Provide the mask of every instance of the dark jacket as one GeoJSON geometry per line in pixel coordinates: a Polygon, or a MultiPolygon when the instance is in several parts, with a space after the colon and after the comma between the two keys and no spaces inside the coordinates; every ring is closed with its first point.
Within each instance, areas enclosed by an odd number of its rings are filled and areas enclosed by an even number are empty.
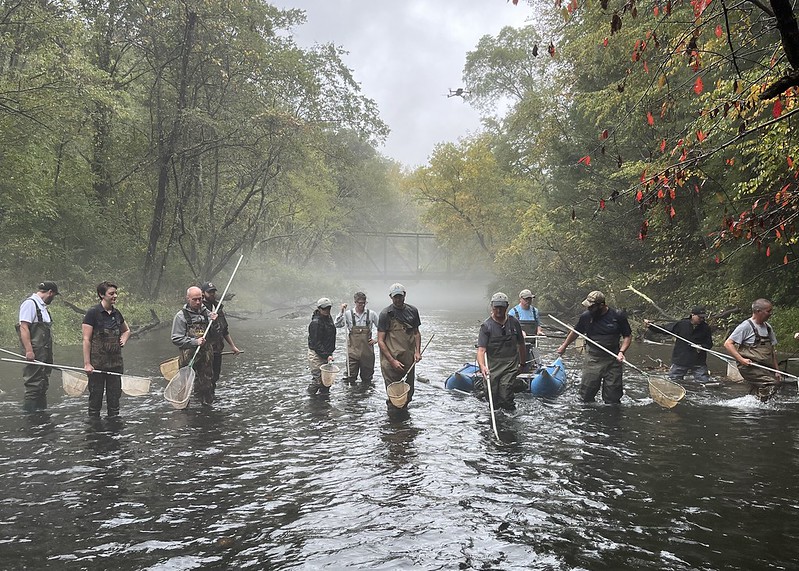
{"type": "MultiPolygon", "coordinates": [[[[672,324],[667,324],[664,328],[681,337],[688,340],[697,345],[709,349],[713,347],[712,333],[708,324],[703,321],[694,327],[689,317],[672,324]]],[[[676,338],[672,356],[672,363],[678,365],[688,367],[692,367],[700,365],[706,365],[707,353],[692,347],[687,343],[676,338]]]]}
{"type": "Polygon", "coordinates": [[[326,359],[333,354],[335,349],[336,337],[336,328],[333,320],[331,316],[322,316],[318,309],[315,310],[308,328],[308,347],[319,355],[321,358],[326,359]]]}

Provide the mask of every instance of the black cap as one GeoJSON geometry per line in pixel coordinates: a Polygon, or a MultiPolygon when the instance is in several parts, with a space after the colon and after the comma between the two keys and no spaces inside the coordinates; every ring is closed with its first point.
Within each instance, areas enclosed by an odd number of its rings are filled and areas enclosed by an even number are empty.
{"type": "Polygon", "coordinates": [[[53,291],[57,296],[59,293],[58,287],[55,282],[51,281],[43,281],[38,286],[38,291],[53,291]]]}
{"type": "Polygon", "coordinates": [[[707,313],[705,307],[701,306],[696,306],[691,309],[691,314],[704,317],[707,313]]]}
{"type": "Polygon", "coordinates": [[[204,282],[206,283],[202,284],[201,289],[203,293],[210,291],[217,291],[217,287],[211,282],[204,282]]]}

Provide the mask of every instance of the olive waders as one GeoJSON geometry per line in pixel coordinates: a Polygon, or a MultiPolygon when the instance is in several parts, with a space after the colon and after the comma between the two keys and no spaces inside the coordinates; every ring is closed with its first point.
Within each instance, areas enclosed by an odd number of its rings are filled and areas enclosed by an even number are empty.
{"type": "MultiPolygon", "coordinates": [[[[52,368],[31,364],[24,366],[23,373],[25,392],[23,407],[25,411],[43,410],[47,408],[47,399],[46,395],[49,385],[49,378],[52,368]]],[[[53,349],[51,327],[51,322],[44,322],[40,308],[37,303],[36,308],[37,321],[29,324],[30,339],[36,361],[53,364],[53,349]]],[[[21,351],[25,353],[24,346],[21,351]]]]}

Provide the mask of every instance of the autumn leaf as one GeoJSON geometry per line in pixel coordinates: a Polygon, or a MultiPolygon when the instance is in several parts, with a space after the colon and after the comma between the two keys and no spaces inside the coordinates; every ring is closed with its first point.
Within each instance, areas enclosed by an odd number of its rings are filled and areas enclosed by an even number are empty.
{"type": "Polygon", "coordinates": [[[722,25],[717,25],[715,29],[715,33],[716,37],[721,38],[723,34],[723,30],[721,26],[722,25]]]}
{"type": "Polygon", "coordinates": [[[673,206],[671,206],[669,211],[669,215],[672,220],[674,218],[676,214],[675,210],[673,206]]]}
{"type": "Polygon", "coordinates": [[[782,104],[780,99],[777,99],[773,107],[772,111],[772,115],[775,119],[779,117],[782,113],[782,104]]]}
{"type": "Polygon", "coordinates": [[[651,126],[655,125],[654,124],[654,119],[652,113],[648,111],[647,114],[647,123],[651,126]]]}
{"type": "Polygon", "coordinates": [[[783,262],[784,265],[787,265],[789,263],[788,261],[788,257],[787,253],[784,257],[783,262]]]}
{"type": "Polygon", "coordinates": [[[590,155],[586,155],[578,160],[578,164],[582,163],[586,165],[586,166],[590,166],[591,160],[590,155]]]}
{"type": "Polygon", "coordinates": [[[660,148],[661,153],[665,152],[666,146],[666,140],[664,137],[661,141],[660,148]]]}
{"type": "Polygon", "coordinates": [[[600,204],[599,206],[600,210],[605,210],[606,204],[605,200],[604,199],[600,199],[600,204]]]}
{"type": "Polygon", "coordinates": [[[698,95],[702,93],[704,88],[703,83],[701,77],[697,77],[693,87],[694,92],[698,95]]]}
{"type": "Polygon", "coordinates": [[[790,169],[791,168],[792,170],[793,166],[793,160],[791,156],[788,156],[787,159],[787,163],[790,169]]]}
{"type": "Polygon", "coordinates": [[[605,140],[609,137],[609,133],[608,129],[604,129],[600,135],[600,140],[605,140]]]}
{"type": "Polygon", "coordinates": [[[766,251],[766,257],[770,257],[770,246],[767,246],[766,251]]]}
{"type": "Polygon", "coordinates": [[[553,42],[550,42],[548,49],[549,54],[553,57],[555,56],[556,50],[553,42]]]}
{"type": "Polygon", "coordinates": [[[639,189],[636,194],[636,201],[640,203],[643,199],[643,192],[639,189]]]}

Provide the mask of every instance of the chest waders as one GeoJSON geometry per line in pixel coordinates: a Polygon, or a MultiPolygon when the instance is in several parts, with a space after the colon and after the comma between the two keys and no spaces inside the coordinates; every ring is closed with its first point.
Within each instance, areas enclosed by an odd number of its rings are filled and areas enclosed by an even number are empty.
{"type": "MultiPolygon", "coordinates": [[[[121,329],[115,318],[114,328],[93,327],[90,343],[90,362],[95,369],[123,373],[123,363],[120,343],[121,329]]],[[[98,418],[102,407],[103,395],[106,394],[107,413],[109,417],[119,416],[121,389],[121,376],[94,372],[89,375],[89,396],[88,413],[90,417],[98,418]]]]}
{"type": "Polygon", "coordinates": [[[371,326],[369,320],[368,309],[366,316],[366,325],[355,325],[355,314],[353,309],[351,317],[353,324],[348,335],[348,365],[349,369],[348,382],[354,382],[358,376],[359,372],[363,382],[371,382],[374,374],[375,357],[373,345],[368,344],[371,338],[371,326]]]}
{"type": "MultiPolygon", "coordinates": [[[[584,361],[581,383],[579,389],[580,399],[584,402],[593,402],[601,387],[603,403],[610,404],[619,403],[623,395],[623,375],[622,364],[614,357],[596,347],[592,343],[588,343],[584,361]]],[[[600,334],[590,335],[591,339],[612,353],[618,353],[620,349],[620,333],[600,334]]]]}
{"type": "MultiPolygon", "coordinates": [[[[197,346],[181,349],[180,362],[181,367],[188,365],[195,353],[197,353],[193,366],[195,373],[194,393],[204,405],[210,405],[213,401],[213,351],[210,342],[206,342],[197,352],[197,346]]],[[[202,338],[209,323],[208,317],[201,315],[201,321],[192,321],[193,315],[184,308],[184,313],[187,323],[186,336],[202,338]]]]}
{"type": "MultiPolygon", "coordinates": [[[[385,343],[392,357],[401,362],[404,367],[404,371],[399,371],[393,368],[386,356],[381,353],[381,371],[386,387],[391,383],[404,379],[409,384],[408,403],[412,398],[415,386],[415,367],[410,370],[415,361],[416,337],[414,328],[391,316],[385,338],[385,343]]],[[[389,407],[393,406],[387,398],[387,403],[389,407]]]]}
{"type": "MultiPolygon", "coordinates": [[[[750,384],[749,394],[757,396],[765,402],[768,398],[774,394],[776,379],[773,373],[751,365],[743,365],[739,363],[738,369],[745,381],[750,384]]],[[[775,368],[775,352],[769,336],[764,337],[759,334],[755,325],[750,318],[749,322],[752,327],[755,337],[754,345],[741,345],[737,347],[739,354],[743,357],[764,366],[775,368]]]]}
{"type": "Polygon", "coordinates": [[[487,342],[486,352],[490,367],[489,374],[492,394],[494,401],[494,406],[511,410],[515,407],[514,402],[514,390],[513,386],[518,372],[519,356],[518,339],[512,335],[491,336],[487,342]]]}
{"type": "MultiPolygon", "coordinates": [[[[32,411],[38,409],[45,409],[47,405],[46,393],[49,386],[49,379],[51,368],[31,364],[25,366],[23,370],[23,378],[25,389],[25,394],[23,406],[26,411],[32,411]]],[[[53,349],[51,327],[51,322],[44,322],[41,310],[36,303],[37,321],[29,324],[30,339],[36,360],[47,363],[53,363],[53,349]]],[[[22,353],[26,352],[23,346],[22,353]]]]}

